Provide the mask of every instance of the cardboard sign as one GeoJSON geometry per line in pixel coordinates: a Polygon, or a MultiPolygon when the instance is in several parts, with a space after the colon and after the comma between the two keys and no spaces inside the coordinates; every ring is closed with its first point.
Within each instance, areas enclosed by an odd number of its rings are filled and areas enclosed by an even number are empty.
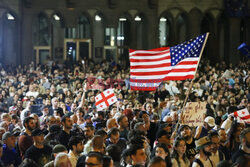
{"type": "Polygon", "coordinates": [[[183,124],[186,124],[192,127],[201,126],[203,125],[204,121],[204,116],[206,112],[206,102],[189,102],[188,104],[187,102],[185,109],[184,107],[183,115],[184,117],[183,124]]]}

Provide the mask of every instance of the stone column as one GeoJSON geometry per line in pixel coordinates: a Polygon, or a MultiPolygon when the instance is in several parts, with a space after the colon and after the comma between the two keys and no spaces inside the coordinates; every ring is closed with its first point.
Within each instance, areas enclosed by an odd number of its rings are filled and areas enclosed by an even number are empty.
{"type": "Polygon", "coordinates": [[[235,65],[240,61],[240,56],[238,52],[237,48],[240,44],[240,27],[241,19],[237,18],[230,18],[229,21],[229,49],[228,47],[229,53],[228,58],[229,62],[232,62],[234,66],[235,65]]]}

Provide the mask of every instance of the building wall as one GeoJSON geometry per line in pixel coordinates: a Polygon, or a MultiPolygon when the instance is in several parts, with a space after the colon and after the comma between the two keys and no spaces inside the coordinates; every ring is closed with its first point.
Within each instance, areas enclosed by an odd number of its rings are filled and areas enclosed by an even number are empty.
{"type": "MultiPolygon", "coordinates": [[[[34,60],[33,47],[34,47],[33,38],[34,19],[42,12],[47,18],[49,26],[49,38],[51,39],[52,55],[55,59],[55,48],[63,48],[64,44],[65,28],[77,28],[78,18],[83,14],[88,17],[91,25],[91,40],[92,47],[91,52],[91,56],[94,61],[100,62],[103,58],[96,58],[95,47],[103,47],[104,43],[104,33],[106,27],[117,29],[119,18],[126,15],[130,23],[130,29],[129,42],[127,48],[140,49],[150,49],[160,47],[159,40],[159,19],[162,17],[168,17],[171,25],[170,38],[170,46],[175,45],[185,40],[195,37],[205,31],[209,31],[210,34],[206,48],[203,56],[216,61],[226,60],[228,63],[231,62],[237,63],[240,58],[237,49],[241,42],[245,42],[250,45],[250,19],[246,17],[229,17],[224,15],[224,0],[184,0],[180,1],[174,0],[99,0],[68,0],[75,10],[70,10],[66,0],[2,0],[0,3],[0,20],[6,12],[11,12],[16,18],[16,33],[12,38],[16,38],[15,45],[12,44],[10,40],[6,42],[7,46],[4,54],[0,54],[0,59],[3,59],[6,64],[14,63],[15,64],[28,64],[34,60]],[[134,19],[138,14],[142,15],[145,20],[143,31],[144,38],[140,38],[134,19]],[[55,28],[52,17],[56,12],[61,18],[61,28],[55,28]],[[244,40],[241,39],[242,20],[245,24],[244,40]],[[102,23],[96,23],[95,18],[96,13],[102,17],[102,23]],[[139,43],[139,41],[143,41],[143,44],[139,43]]],[[[11,30],[7,32],[11,36],[11,30]]]]}

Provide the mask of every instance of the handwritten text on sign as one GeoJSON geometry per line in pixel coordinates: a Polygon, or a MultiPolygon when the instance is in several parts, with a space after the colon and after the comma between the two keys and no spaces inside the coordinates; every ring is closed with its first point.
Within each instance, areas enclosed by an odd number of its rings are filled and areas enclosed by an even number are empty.
{"type": "Polygon", "coordinates": [[[193,127],[198,126],[199,126],[203,125],[204,119],[204,115],[206,112],[206,102],[191,102],[187,103],[183,112],[184,118],[183,124],[186,124],[193,127]]]}

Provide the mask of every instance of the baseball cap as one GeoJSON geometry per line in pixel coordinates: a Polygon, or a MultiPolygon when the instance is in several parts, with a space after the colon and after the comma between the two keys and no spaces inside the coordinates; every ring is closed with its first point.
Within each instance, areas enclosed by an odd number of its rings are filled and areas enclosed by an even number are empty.
{"type": "Polygon", "coordinates": [[[186,128],[192,129],[191,128],[189,125],[185,124],[184,124],[180,126],[178,132],[179,133],[180,133],[186,128]]]}
{"type": "Polygon", "coordinates": [[[62,152],[67,151],[67,149],[64,145],[60,144],[58,144],[54,146],[52,152],[54,153],[58,153],[62,152]]]}
{"type": "Polygon", "coordinates": [[[8,131],[9,132],[5,132],[2,137],[2,139],[3,141],[7,139],[12,136],[14,136],[14,134],[8,131]]]}
{"type": "Polygon", "coordinates": [[[207,116],[204,121],[205,122],[211,127],[214,127],[215,125],[215,119],[213,117],[209,116],[207,116]]]}
{"type": "Polygon", "coordinates": [[[87,114],[87,115],[84,116],[84,120],[89,119],[93,118],[92,117],[92,116],[87,114]]]}
{"type": "Polygon", "coordinates": [[[200,139],[195,141],[196,149],[197,150],[199,150],[211,144],[211,143],[210,139],[206,136],[201,138],[200,139]]]}
{"type": "Polygon", "coordinates": [[[49,128],[49,132],[51,133],[55,133],[60,132],[61,128],[59,125],[55,124],[51,125],[49,128]]]}
{"type": "Polygon", "coordinates": [[[40,129],[36,128],[38,129],[34,129],[32,132],[32,136],[39,136],[45,133],[40,129]]]}

